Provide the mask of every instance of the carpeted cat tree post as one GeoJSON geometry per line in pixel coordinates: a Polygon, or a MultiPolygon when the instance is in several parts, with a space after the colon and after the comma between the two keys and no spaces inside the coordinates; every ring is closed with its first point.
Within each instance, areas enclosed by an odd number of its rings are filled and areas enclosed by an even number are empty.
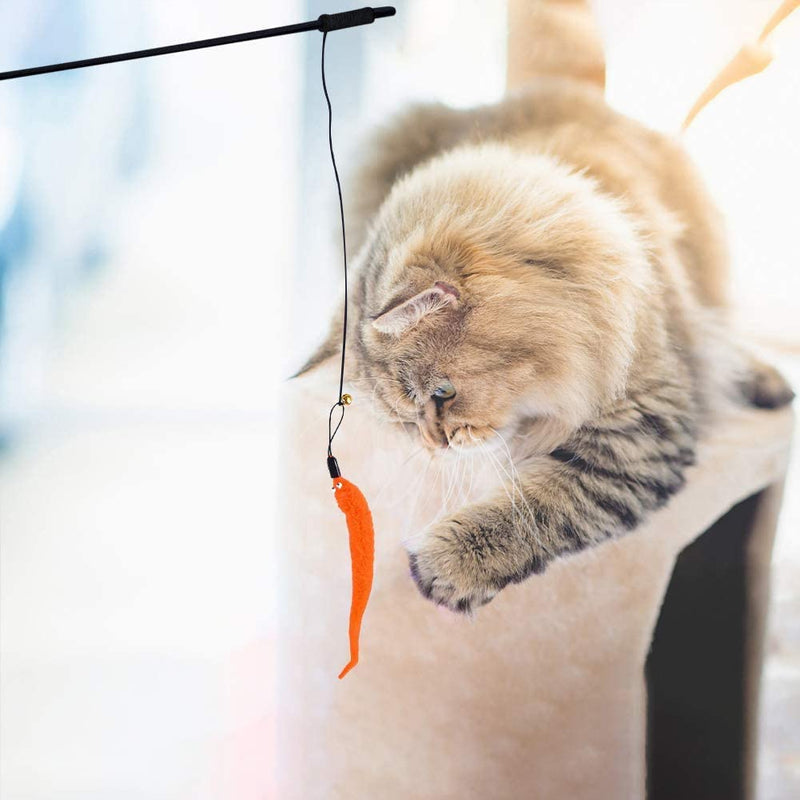
{"type": "Polygon", "coordinates": [[[792,425],[792,412],[738,411],[722,421],[702,446],[685,488],[635,533],[553,564],[546,573],[505,589],[472,620],[438,609],[419,595],[410,575],[401,539],[422,529],[440,511],[435,469],[427,470],[407,437],[388,433],[365,412],[350,415],[340,454],[371,501],[376,529],[375,584],[362,635],[362,659],[357,669],[342,682],[335,677],[347,655],[345,633],[350,591],[349,557],[340,513],[328,493],[319,455],[319,427],[310,424],[327,400],[334,371],[322,368],[287,384],[284,492],[281,556],[278,740],[279,797],[283,800],[332,800],[358,798],[645,798],[647,780],[650,798],[747,797],[750,783],[770,553],[792,425]]]}

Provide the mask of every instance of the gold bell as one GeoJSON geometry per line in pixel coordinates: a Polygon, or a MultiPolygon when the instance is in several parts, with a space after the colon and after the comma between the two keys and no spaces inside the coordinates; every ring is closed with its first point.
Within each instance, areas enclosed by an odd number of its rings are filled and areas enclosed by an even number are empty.
{"type": "Polygon", "coordinates": [[[351,395],[347,393],[346,393],[341,396],[341,402],[345,405],[349,405],[352,403],[353,399],[351,395]]]}

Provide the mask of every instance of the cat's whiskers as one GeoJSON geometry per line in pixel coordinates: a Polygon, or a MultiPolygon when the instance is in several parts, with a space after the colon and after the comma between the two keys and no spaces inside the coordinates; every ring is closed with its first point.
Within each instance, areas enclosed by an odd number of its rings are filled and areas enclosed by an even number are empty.
{"type": "MultiPolygon", "coordinates": [[[[512,473],[509,477],[513,484],[519,492],[521,500],[525,508],[530,524],[529,532],[536,535],[537,529],[535,516],[524,494],[520,477],[507,443],[499,432],[492,428],[493,431],[503,443],[509,460],[509,465],[512,473]]],[[[538,544],[549,556],[556,556],[555,552],[540,537],[536,536],[538,544]]],[[[501,468],[508,474],[502,464],[498,461],[501,468]]]]}
{"type": "Polygon", "coordinates": [[[366,375],[358,378],[351,382],[355,384],[371,379],[374,381],[372,388],[372,393],[369,401],[373,407],[380,407],[380,402],[390,407],[396,418],[392,418],[389,413],[385,413],[389,422],[401,429],[403,433],[409,440],[414,445],[418,444],[418,439],[413,436],[405,426],[404,416],[400,412],[398,408],[399,400],[392,402],[381,396],[376,402],[376,394],[379,387],[378,380],[383,380],[401,385],[400,381],[395,379],[366,375]]]}
{"type": "Polygon", "coordinates": [[[520,485],[520,491],[522,494],[520,476],[510,449],[505,439],[499,431],[489,425],[489,429],[493,432],[504,448],[506,456],[507,456],[509,465],[509,470],[512,474],[512,475],[520,485]]]}
{"type": "Polygon", "coordinates": [[[367,389],[371,387],[373,390],[373,398],[374,396],[374,392],[379,387],[381,383],[391,383],[403,388],[403,384],[397,379],[386,376],[382,376],[367,374],[363,374],[357,377],[348,379],[354,385],[362,385],[367,389]]]}
{"type": "MultiPolygon", "coordinates": [[[[419,447],[406,457],[400,465],[396,468],[398,472],[402,471],[414,458],[427,449],[422,444],[419,447]]],[[[376,503],[380,499],[383,493],[389,485],[397,482],[397,475],[392,474],[392,477],[383,484],[375,495],[373,499],[376,503]]],[[[412,482],[406,482],[406,492],[398,495],[396,500],[392,503],[391,507],[394,508],[400,500],[405,498],[408,493],[408,484],[412,482]]]]}
{"type": "MultiPolygon", "coordinates": [[[[498,472],[504,490],[512,503],[512,519],[516,518],[521,524],[513,527],[521,539],[525,530],[532,534],[536,531],[535,517],[524,494],[516,467],[510,461],[513,472],[509,472],[495,454],[487,448],[486,452],[492,462],[496,465],[495,469],[499,468],[508,478],[512,488],[511,495],[506,488],[504,481],[498,472]],[[515,500],[518,491],[523,508],[517,506],[515,500]]],[[[546,549],[546,545],[540,545],[546,549]]]]}
{"type": "Polygon", "coordinates": [[[473,484],[475,469],[475,458],[477,454],[474,449],[469,453],[470,477],[466,495],[465,501],[470,501],[472,497],[473,484]]]}
{"type": "Polygon", "coordinates": [[[533,515],[529,505],[524,495],[520,476],[509,447],[505,439],[499,431],[491,426],[488,427],[495,435],[504,447],[506,455],[508,459],[510,478],[520,494],[521,499],[533,520],[533,515]]]}
{"type": "MultiPolygon", "coordinates": [[[[430,482],[426,484],[426,496],[428,491],[427,486],[430,486],[434,491],[438,488],[441,498],[445,494],[442,490],[443,476],[445,469],[445,464],[443,459],[435,457],[434,453],[430,453],[429,467],[435,460],[437,463],[437,471],[435,476],[430,482]]],[[[419,532],[414,536],[408,537],[406,541],[412,542],[416,539],[422,538],[427,528],[442,517],[446,512],[445,503],[443,499],[437,510],[428,522],[420,528],[419,532]]]]}
{"type": "Polygon", "coordinates": [[[368,401],[374,408],[378,408],[378,403],[376,401],[376,393],[379,385],[373,381],[371,385],[366,382],[368,377],[360,377],[358,378],[351,378],[350,382],[353,386],[361,389],[367,391],[371,388],[372,391],[368,401]]]}
{"type": "MultiPolygon", "coordinates": [[[[436,476],[431,482],[431,486],[439,490],[439,496],[443,497],[442,486],[442,481],[444,469],[444,464],[442,459],[436,459],[433,453],[431,453],[431,462],[436,461],[438,468],[436,476]]],[[[444,503],[442,502],[430,521],[425,527],[427,527],[442,516],[444,512],[444,503]]]]}
{"type": "Polygon", "coordinates": [[[508,444],[506,440],[499,430],[491,426],[487,426],[502,444],[506,452],[511,463],[513,464],[513,458],[508,444]]]}
{"type": "Polygon", "coordinates": [[[519,534],[519,530],[517,526],[517,521],[520,517],[516,505],[514,491],[510,492],[506,486],[505,481],[498,468],[500,465],[493,453],[489,450],[483,442],[477,440],[480,446],[488,458],[490,463],[496,474],[502,488],[512,505],[512,527],[515,533],[519,534]]]}
{"type": "Polygon", "coordinates": [[[365,373],[363,373],[355,377],[348,379],[352,382],[362,382],[369,380],[377,383],[380,382],[387,382],[394,383],[401,386],[401,381],[395,378],[388,376],[365,373]]]}
{"type": "Polygon", "coordinates": [[[468,451],[463,451],[463,466],[459,478],[459,496],[460,504],[462,505],[466,503],[468,499],[466,492],[466,481],[467,471],[471,461],[471,453],[468,451]]]}
{"type": "MultiPolygon", "coordinates": [[[[423,494],[427,494],[427,489],[426,478],[434,459],[430,456],[425,469],[420,472],[420,477],[414,484],[414,493],[416,496],[411,510],[406,517],[406,523],[403,530],[402,536],[404,540],[408,540],[410,528],[414,523],[420,500],[423,494]]],[[[423,446],[422,450],[426,450],[423,446]]]]}
{"type": "Polygon", "coordinates": [[[463,478],[463,472],[465,465],[465,459],[461,451],[457,451],[456,464],[454,471],[454,481],[452,498],[454,509],[457,509],[462,504],[461,495],[461,489],[463,478]]]}
{"type": "MultiPolygon", "coordinates": [[[[449,512],[451,499],[456,480],[456,471],[460,462],[461,455],[459,451],[455,450],[457,456],[456,460],[455,467],[449,470],[449,476],[448,486],[444,501],[445,507],[445,512],[449,512]]],[[[447,449],[451,450],[450,446],[448,445],[447,449]]]]}

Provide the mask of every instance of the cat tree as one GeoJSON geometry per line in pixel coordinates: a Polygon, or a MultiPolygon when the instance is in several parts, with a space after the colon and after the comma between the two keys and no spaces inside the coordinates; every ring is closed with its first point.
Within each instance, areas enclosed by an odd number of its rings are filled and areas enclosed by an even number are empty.
{"type": "Polygon", "coordinates": [[[335,679],[346,652],[342,632],[349,604],[349,563],[339,512],[321,485],[317,428],[307,423],[318,414],[333,376],[323,369],[286,385],[285,514],[281,527],[282,623],[278,694],[278,793],[282,800],[356,798],[643,798],[649,781],[649,798],[751,797],[758,692],[771,550],[792,425],[792,412],[735,411],[700,445],[698,465],[687,474],[687,486],[635,533],[555,563],[546,573],[505,589],[472,620],[440,610],[417,594],[400,540],[420,529],[439,509],[434,490],[415,507],[421,484],[432,485],[435,469],[424,476],[410,440],[401,434],[394,439],[366,413],[350,415],[348,435],[339,448],[372,501],[376,532],[375,584],[362,635],[362,662],[345,682],[335,679]]]}

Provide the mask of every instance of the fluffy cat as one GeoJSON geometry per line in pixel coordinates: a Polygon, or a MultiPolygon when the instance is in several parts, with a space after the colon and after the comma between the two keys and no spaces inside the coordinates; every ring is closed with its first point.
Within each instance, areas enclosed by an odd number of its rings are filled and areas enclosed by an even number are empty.
{"type": "MultiPolygon", "coordinates": [[[[603,102],[603,58],[584,4],[575,0],[512,0],[509,51],[509,95],[498,104],[465,111],[425,104],[400,115],[377,134],[358,179],[349,235],[356,243],[348,346],[350,375],[391,421],[414,431],[431,450],[510,446],[522,496],[501,490],[437,522],[411,545],[410,570],[422,594],[436,602],[465,613],[489,601],[502,587],[544,570],[552,560],[624,534],[681,489],[703,424],[722,400],[736,398],[766,408],[789,403],[793,393],[775,370],[754,360],[730,340],[723,328],[727,258],[720,219],[679,143],[615,112],[603,102]]],[[[338,354],[341,330],[337,312],[329,337],[301,373],[338,354]]]]}

